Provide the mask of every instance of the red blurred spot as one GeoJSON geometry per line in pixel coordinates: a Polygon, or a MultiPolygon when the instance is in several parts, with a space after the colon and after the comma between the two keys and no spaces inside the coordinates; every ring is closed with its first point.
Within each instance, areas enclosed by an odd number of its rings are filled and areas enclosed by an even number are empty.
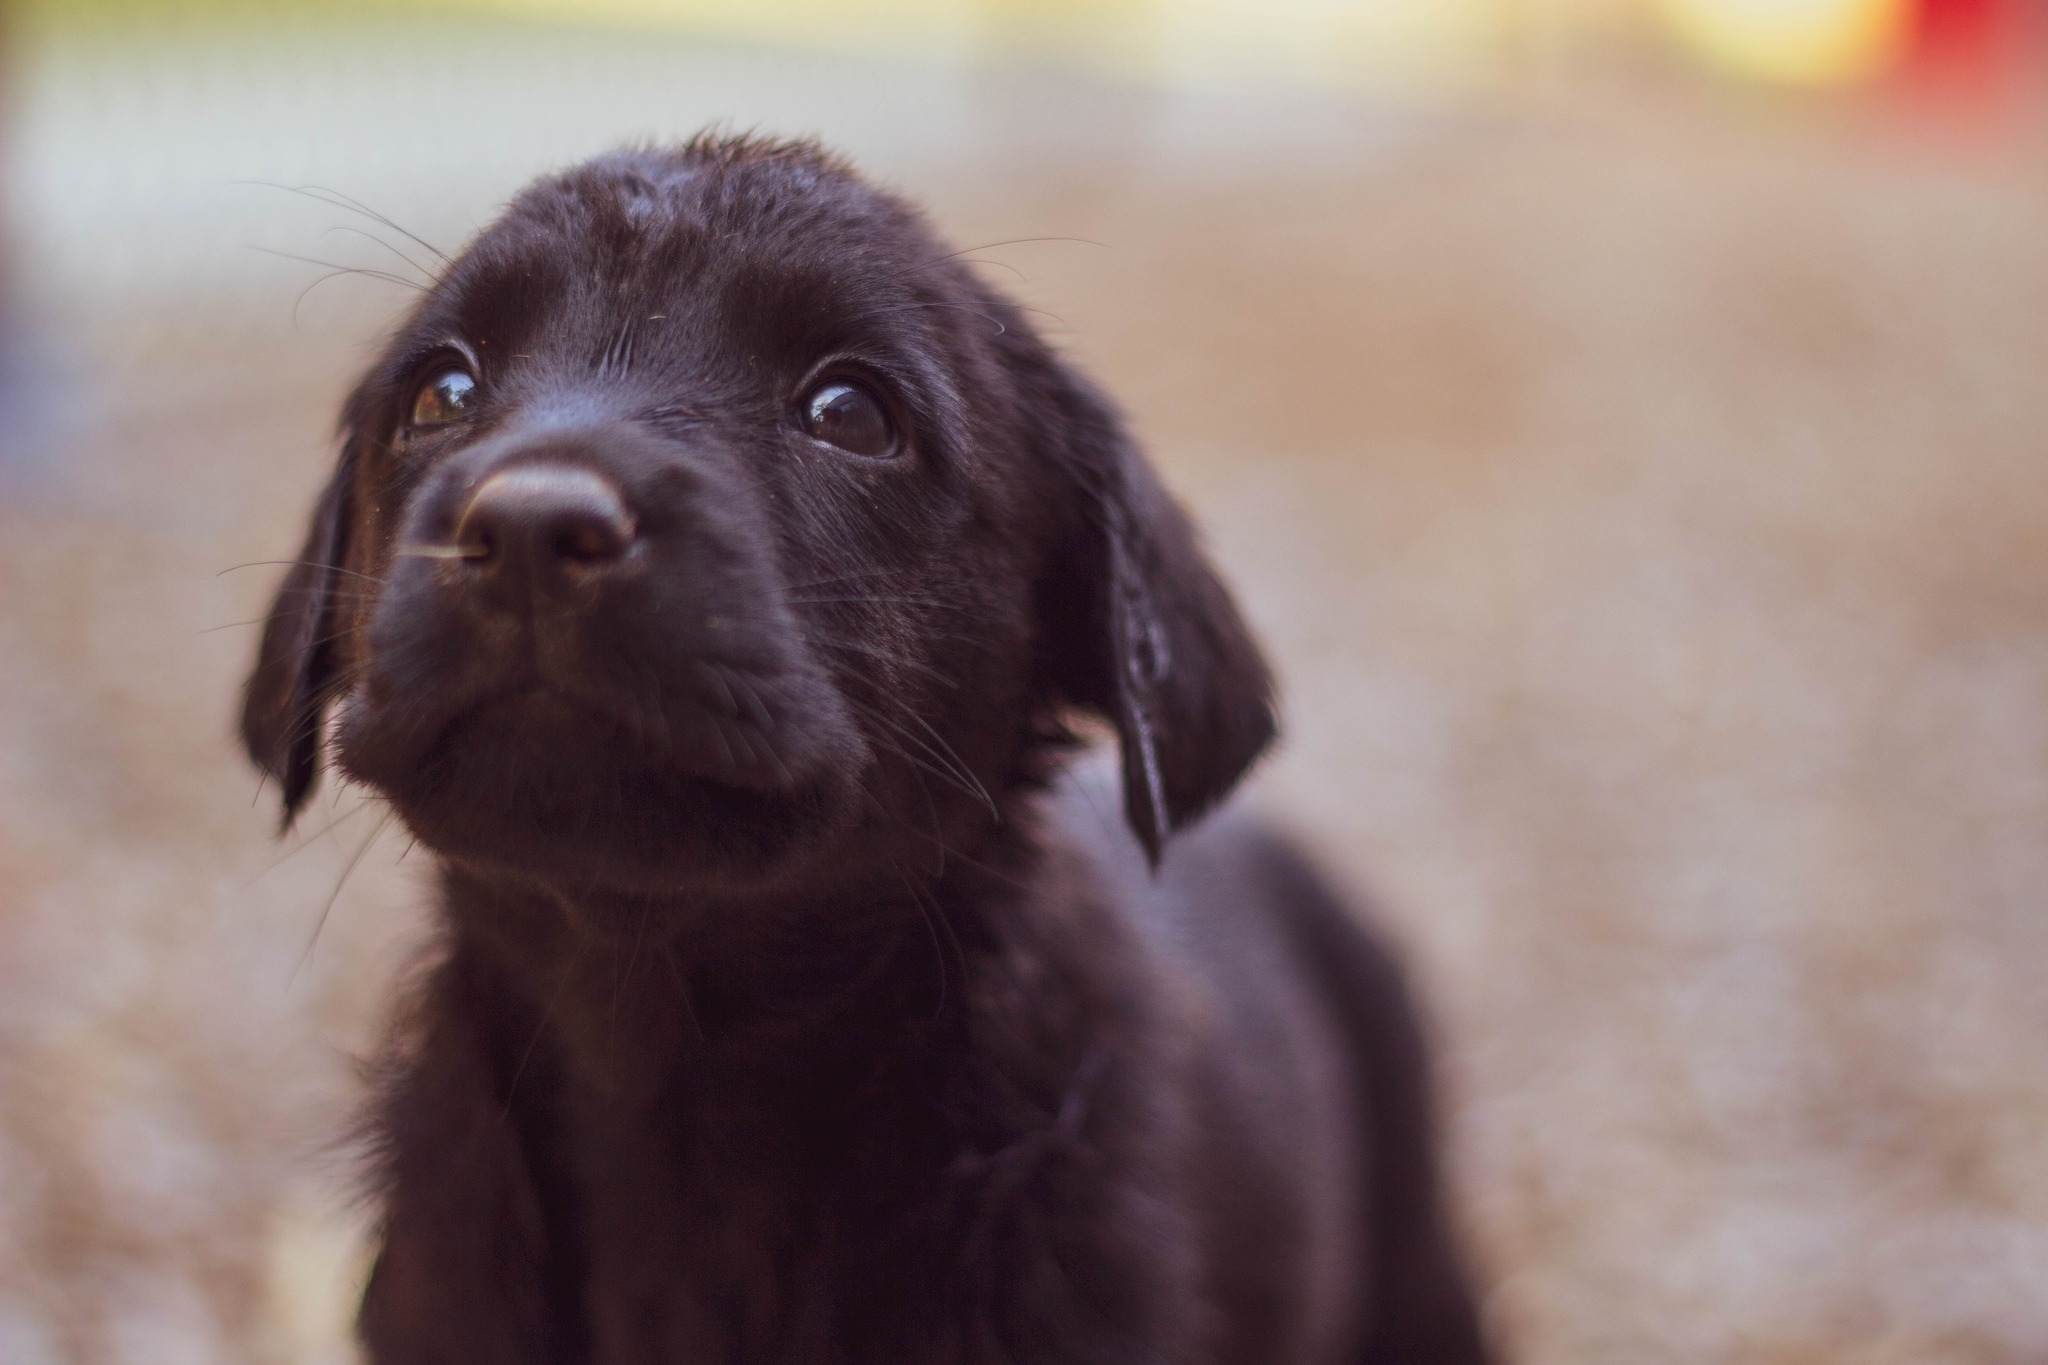
{"type": "Polygon", "coordinates": [[[2043,74],[2042,5],[2038,0],[1917,0],[1899,77],[1902,91],[1915,106],[1946,121],[1975,125],[2003,125],[2021,110],[2043,74]]]}

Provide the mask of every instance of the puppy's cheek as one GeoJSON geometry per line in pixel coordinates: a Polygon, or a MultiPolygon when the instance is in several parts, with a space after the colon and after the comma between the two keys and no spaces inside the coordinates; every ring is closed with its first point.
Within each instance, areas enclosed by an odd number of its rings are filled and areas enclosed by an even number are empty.
{"type": "Polygon", "coordinates": [[[842,696],[819,669],[802,667],[783,674],[769,710],[776,723],[772,735],[779,760],[799,782],[815,786],[856,788],[871,762],[871,753],[842,696]]]}
{"type": "Polygon", "coordinates": [[[419,782],[422,765],[453,723],[490,691],[504,647],[479,637],[454,619],[444,596],[411,576],[396,574],[365,629],[366,658],[355,686],[340,700],[334,729],[336,759],[348,775],[388,793],[419,782]]]}
{"type": "Polygon", "coordinates": [[[432,799],[431,773],[423,760],[432,743],[432,735],[393,723],[387,711],[374,705],[365,686],[359,686],[337,701],[332,728],[332,755],[337,767],[346,777],[391,798],[408,797],[416,801],[432,799]]]}

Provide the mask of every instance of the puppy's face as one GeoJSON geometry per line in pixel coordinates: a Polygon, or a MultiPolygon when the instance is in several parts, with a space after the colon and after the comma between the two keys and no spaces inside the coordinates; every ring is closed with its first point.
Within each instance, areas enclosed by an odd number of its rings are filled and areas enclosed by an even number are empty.
{"type": "Polygon", "coordinates": [[[296,805],[318,764],[321,710],[334,701],[333,750],[345,772],[385,793],[421,841],[463,864],[564,888],[743,892],[901,876],[986,826],[1065,706],[1092,707],[1119,723],[1132,771],[1151,770],[1149,843],[1226,788],[1270,732],[1264,669],[1172,507],[1148,481],[1105,410],[904,208],[810,149],[740,141],[604,159],[532,188],[448,270],[350,400],[342,464],[273,615],[245,710],[244,737],[296,805]],[[1194,724],[1230,751],[1195,774],[1167,772],[1169,661],[1203,673],[1194,724]]]}

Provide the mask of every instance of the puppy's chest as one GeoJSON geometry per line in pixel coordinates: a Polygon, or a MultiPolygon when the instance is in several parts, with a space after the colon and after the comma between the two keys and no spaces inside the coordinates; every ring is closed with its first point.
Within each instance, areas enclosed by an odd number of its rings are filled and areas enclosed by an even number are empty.
{"type": "MultiPolygon", "coordinates": [[[[886,975],[866,1002],[796,1030],[765,1028],[740,1047],[703,991],[687,1017],[648,997],[558,1013],[559,1042],[530,1093],[551,1097],[529,1120],[560,1312],[590,1365],[939,1362],[1009,1358],[1002,1341],[1061,1334],[1102,1316],[1102,1306],[1068,1303],[1070,1273],[1084,1282],[1146,1280],[1110,1250],[1115,1192],[1133,1177],[1097,1136],[1147,1126],[1117,1098],[1130,1090],[1130,1060],[1144,1051],[1119,1013],[1105,1010],[1066,955],[1039,944],[1027,951],[991,940],[970,949],[943,1011],[886,975]],[[696,1040],[656,1049],[655,1038],[696,1040]]],[[[1155,1296],[1132,1281],[1125,1289],[1132,1315],[1155,1296]]]]}
{"type": "Polygon", "coordinates": [[[759,1077],[706,1068],[675,1078],[654,1098],[582,1097],[576,1123],[558,1136],[550,1220],[592,1365],[643,1365],[679,1361],[732,1365],[754,1362],[916,1360],[918,1335],[943,1317],[948,1233],[946,1151],[956,1142],[940,1115],[921,1098],[928,1078],[879,1068],[862,1073],[843,1064],[759,1077]],[[886,1340],[903,1349],[879,1357],[866,1347],[886,1340]]]}

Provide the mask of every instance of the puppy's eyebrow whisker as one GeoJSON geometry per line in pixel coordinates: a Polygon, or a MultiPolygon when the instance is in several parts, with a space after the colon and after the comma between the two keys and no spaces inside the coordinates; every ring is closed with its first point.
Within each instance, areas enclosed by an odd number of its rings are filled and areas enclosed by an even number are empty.
{"type": "MultiPolygon", "coordinates": [[[[1052,236],[1031,236],[995,241],[938,256],[887,276],[892,279],[934,267],[948,261],[971,256],[979,252],[1005,246],[1038,243],[1076,243],[1110,249],[1108,244],[1093,239],[1056,235],[1052,236]]],[[[1000,266],[1015,273],[1020,279],[1024,278],[1022,271],[1007,262],[993,261],[976,261],[970,263],[1000,266]]]]}
{"type": "Polygon", "coordinates": [[[394,284],[423,293],[428,291],[429,286],[394,273],[372,267],[352,266],[253,244],[244,244],[247,249],[289,260],[325,268],[333,273],[314,281],[316,285],[326,279],[348,274],[360,275],[394,284]]]}
{"type": "Polygon", "coordinates": [[[926,301],[872,310],[863,316],[863,320],[888,314],[932,308],[964,312],[983,319],[994,327],[996,336],[1007,333],[1007,326],[997,318],[986,312],[964,305],[933,301],[926,301]]]}
{"type": "Polygon", "coordinates": [[[245,180],[230,183],[277,190],[302,196],[326,205],[356,213],[394,231],[425,249],[447,265],[453,266],[453,258],[427,240],[406,229],[387,216],[371,208],[361,201],[340,191],[325,186],[311,185],[292,186],[263,180],[245,180]]]}
{"type": "Polygon", "coordinates": [[[1035,315],[1049,320],[1064,328],[1068,325],[1065,319],[1044,309],[1022,304],[1013,304],[1019,311],[1035,315]]]}
{"type": "Polygon", "coordinates": [[[364,229],[346,224],[337,224],[326,229],[327,234],[345,232],[364,238],[395,256],[420,274],[424,282],[430,285],[436,281],[435,273],[386,240],[364,229]]]}
{"type": "MultiPolygon", "coordinates": [[[[967,252],[955,253],[955,256],[965,258],[965,264],[1000,268],[1009,271],[1019,282],[1028,283],[1028,278],[1019,267],[1009,262],[991,259],[967,258],[967,252]]],[[[925,269],[940,262],[930,262],[925,266],[913,267],[918,270],[925,269]]],[[[953,259],[953,256],[941,259],[953,259]]]]}
{"type": "MultiPolygon", "coordinates": [[[[986,247],[969,248],[961,251],[949,253],[891,273],[882,278],[892,280],[933,268],[950,261],[969,257],[972,252],[1006,244],[993,242],[986,247]]],[[[1020,281],[1028,282],[1022,270],[1011,263],[997,260],[967,259],[965,264],[992,266],[1010,271],[1020,281]]]]}

